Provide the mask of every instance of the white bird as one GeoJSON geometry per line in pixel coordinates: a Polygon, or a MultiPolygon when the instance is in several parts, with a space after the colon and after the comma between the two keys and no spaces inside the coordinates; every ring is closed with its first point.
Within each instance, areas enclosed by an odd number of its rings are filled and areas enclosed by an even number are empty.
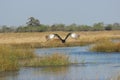
{"type": "Polygon", "coordinates": [[[65,43],[67,38],[70,36],[71,38],[78,39],[80,35],[75,33],[68,33],[64,39],[63,39],[57,34],[51,34],[46,36],[46,39],[49,40],[54,38],[57,37],[61,40],[62,43],[65,43]]]}
{"type": "Polygon", "coordinates": [[[71,33],[71,35],[70,36],[75,39],[77,39],[81,36],[75,33],[71,33]]]}
{"type": "Polygon", "coordinates": [[[56,36],[53,34],[49,34],[51,35],[47,35],[46,38],[48,40],[52,39],[56,36]]]}

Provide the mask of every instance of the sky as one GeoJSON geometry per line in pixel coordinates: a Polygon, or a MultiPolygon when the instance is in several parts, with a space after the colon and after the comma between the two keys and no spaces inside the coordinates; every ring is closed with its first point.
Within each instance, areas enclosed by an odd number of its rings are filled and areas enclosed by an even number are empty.
{"type": "Polygon", "coordinates": [[[40,20],[40,23],[43,24],[49,25],[56,24],[64,24],[69,25],[73,23],[75,23],[79,25],[84,25],[82,24],[88,25],[92,25],[95,23],[102,22],[105,24],[111,24],[116,22],[120,23],[120,0],[0,0],[0,25],[15,26],[26,25],[26,21],[27,22],[29,17],[33,17],[40,20]]]}

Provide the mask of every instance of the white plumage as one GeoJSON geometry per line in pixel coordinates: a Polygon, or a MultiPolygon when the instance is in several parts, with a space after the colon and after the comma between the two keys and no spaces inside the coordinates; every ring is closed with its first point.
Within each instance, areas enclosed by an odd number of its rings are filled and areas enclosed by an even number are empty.
{"type": "Polygon", "coordinates": [[[60,39],[62,43],[65,43],[67,38],[70,36],[71,38],[78,39],[79,38],[79,34],[73,33],[68,33],[64,39],[63,39],[57,34],[51,34],[46,36],[46,39],[49,40],[54,38],[57,37],[60,39]]]}
{"type": "Polygon", "coordinates": [[[70,36],[75,39],[79,38],[79,35],[75,33],[72,33],[70,36]]]}
{"type": "Polygon", "coordinates": [[[51,39],[55,37],[55,35],[54,34],[50,34],[49,37],[51,39]]]}

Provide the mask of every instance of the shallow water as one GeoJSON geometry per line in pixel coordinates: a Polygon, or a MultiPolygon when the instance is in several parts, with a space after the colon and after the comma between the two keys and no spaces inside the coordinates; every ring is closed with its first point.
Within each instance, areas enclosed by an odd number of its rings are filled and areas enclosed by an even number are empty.
{"type": "Polygon", "coordinates": [[[36,54],[41,55],[48,55],[54,53],[64,54],[69,55],[70,59],[70,60],[74,62],[75,61],[79,63],[77,64],[76,64],[68,66],[51,67],[47,67],[29,68],[21,68],[20,71],[16,72],[8,72],[0,74],[0,80],[115,80],[118,74],[119,76],[120,72],[120,53],[109,53],[91,52],[89,50],[89,46],[84,46],[82,47],[71,47],[53,48],[48,48],[36,49],[36,54]]]}

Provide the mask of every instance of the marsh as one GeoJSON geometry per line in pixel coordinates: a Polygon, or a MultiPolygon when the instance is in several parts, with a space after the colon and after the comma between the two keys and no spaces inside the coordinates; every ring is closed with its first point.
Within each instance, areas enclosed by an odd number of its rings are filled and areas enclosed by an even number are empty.
{"type": "Polygon", "coordinates": [[[50,55],[50,54],[58,52],[60,54],[64,54],[70,56],[70,58],[69,59],[74,62],[76,62],[76,64],[72,64],[68,66],[57,66],[51,67],[53,66],[45,67],[35,67],[37,68],[30,67],[28,68],[24,67],[19,70],[20,71],[11,72],[7,72],[3,74],[0,74],[1,75],[0,80],[109,80],[115,78],[120,72],[120,56],[119,52],[108,53],[102,52],[93,52],[89,51],[89,46],[85,46],[79,47],[79,46],[77,47],[70,47],[52,48],[43,48],[37,49],[36,48],[35,53],[40,56],[41,55],[50,55]]]}

